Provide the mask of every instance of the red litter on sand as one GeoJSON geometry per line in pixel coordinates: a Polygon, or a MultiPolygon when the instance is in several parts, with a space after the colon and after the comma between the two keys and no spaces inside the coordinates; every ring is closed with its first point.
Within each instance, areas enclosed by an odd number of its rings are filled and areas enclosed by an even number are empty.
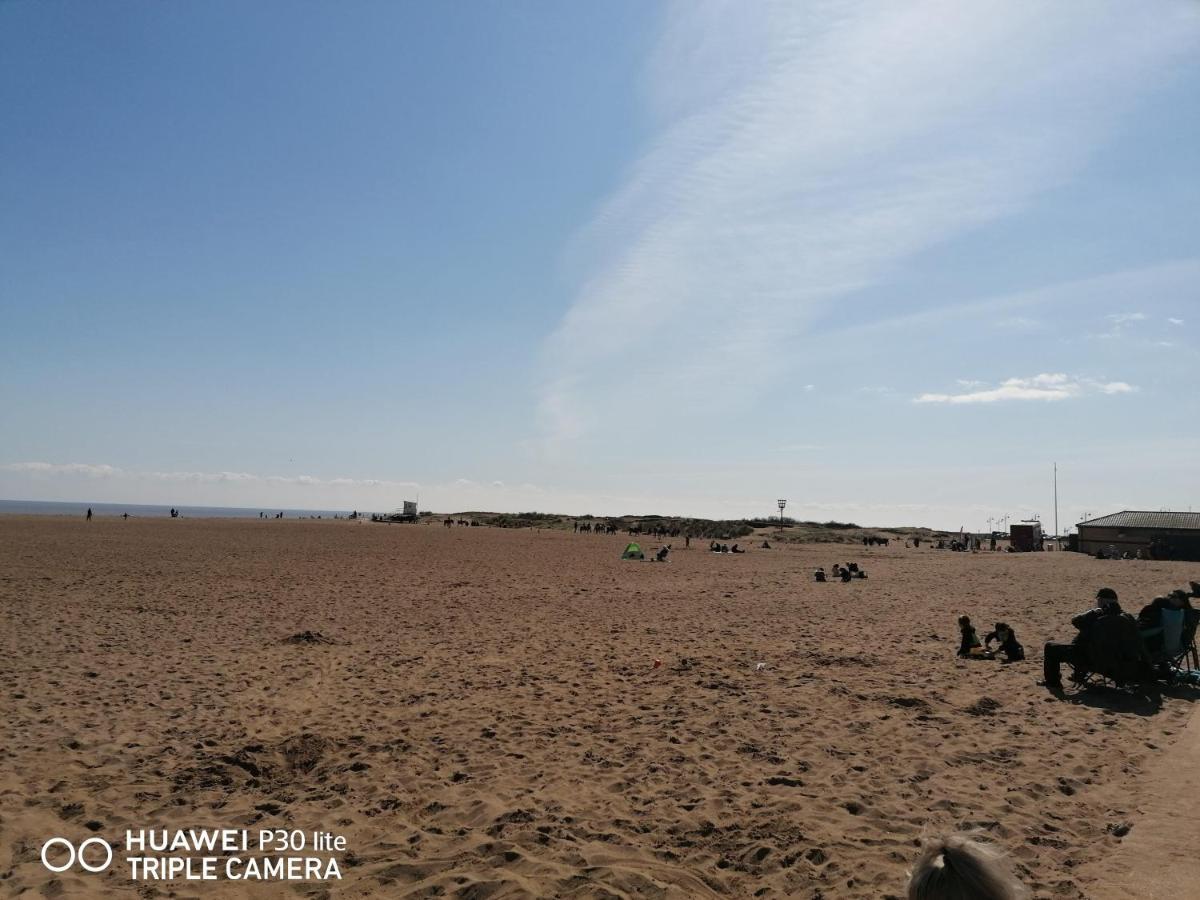
{"type": "Polygon", "coordinates": [[[653,659],[653,668],[656,669],[660,668],[662,664],[662,659],[653,659]]]}

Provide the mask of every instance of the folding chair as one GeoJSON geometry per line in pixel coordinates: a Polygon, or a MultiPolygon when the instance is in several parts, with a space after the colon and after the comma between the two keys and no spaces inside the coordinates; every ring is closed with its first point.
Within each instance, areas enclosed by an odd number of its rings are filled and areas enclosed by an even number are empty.
{"type": "MultiPolygon", "coordinates": [[[[1177,612],[1183,617],[1176,646],[1168,646],[1168,631],[1162,626],[1141,630],[1140,634],[1151,662],[1160,670],[1168,673],[1168,680],[1200,681],[1200,658],[1198,654],[1196,640],[1197,626],[1200,621],[1200,611],[1189,608],[1183,608],[1177,612]]],[[[1171,611],[1164,611],[1163,615],[1169,615],[1171,611]]]]}
{"type": "Polygon", "coordinates": [[[1100,685],[1112,685],[1120,688],[1144,682],[1149,674],[1150,657],[1132,616],[1122,614],[1117,616],[1104,617],[1094,623],[1081,649],[1086,667],[1075,667],[1070,681],[1082,688],[1100,685]]]}

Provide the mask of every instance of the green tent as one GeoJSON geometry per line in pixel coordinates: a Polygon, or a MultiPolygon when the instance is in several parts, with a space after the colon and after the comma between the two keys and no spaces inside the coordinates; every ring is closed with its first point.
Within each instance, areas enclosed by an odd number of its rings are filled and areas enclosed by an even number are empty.
{"type": "Polygon", "coordinates": [[[624,559],[645,560],[644,554],[639,545],[639,544],[631,542],[626,547],[621,558],[624,559]]]}

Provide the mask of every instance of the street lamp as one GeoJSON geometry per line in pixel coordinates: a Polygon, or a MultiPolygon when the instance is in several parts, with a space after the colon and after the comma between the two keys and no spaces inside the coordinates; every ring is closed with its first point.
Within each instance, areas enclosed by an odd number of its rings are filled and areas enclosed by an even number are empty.
{"type": "Polygon", "coordinates": [[[784,526],[784,517],[783,513],[787,503],[787,499],[777,499],[777,505],[780,512],[780,521],[781,533],[784,526]]]}

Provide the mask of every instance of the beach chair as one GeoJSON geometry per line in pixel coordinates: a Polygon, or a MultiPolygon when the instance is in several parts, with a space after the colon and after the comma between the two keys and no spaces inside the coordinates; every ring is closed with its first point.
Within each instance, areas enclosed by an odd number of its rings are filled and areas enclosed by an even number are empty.
{"type": "Polygon", "coordinates": [[[1150,658],[1135,619],[1127,614],[1102,617],[1092,625],[1081,648],[1087,666],[1077,668],[1071,677],[1073,683],[1083,688],[1100,684],[1121,687],[1145,682],[1150,674],[1150,658]]]}
{"type": "Polygon", "coordinates": [[[1167,674],[1169,680],[1200,681],[1200,658],[1198,654],[1196,641],[1197,627],[1200,622],[1200,612],[1189,607],[1174,611],[1165,610],[1162,615],[1169,616],[1175,611],[1181,618],[1177,641],[1173,641],[1174,629],[1167,629],[1161,626],[1139,631],[1149,660],[1158,670],[1167,674]]]}

